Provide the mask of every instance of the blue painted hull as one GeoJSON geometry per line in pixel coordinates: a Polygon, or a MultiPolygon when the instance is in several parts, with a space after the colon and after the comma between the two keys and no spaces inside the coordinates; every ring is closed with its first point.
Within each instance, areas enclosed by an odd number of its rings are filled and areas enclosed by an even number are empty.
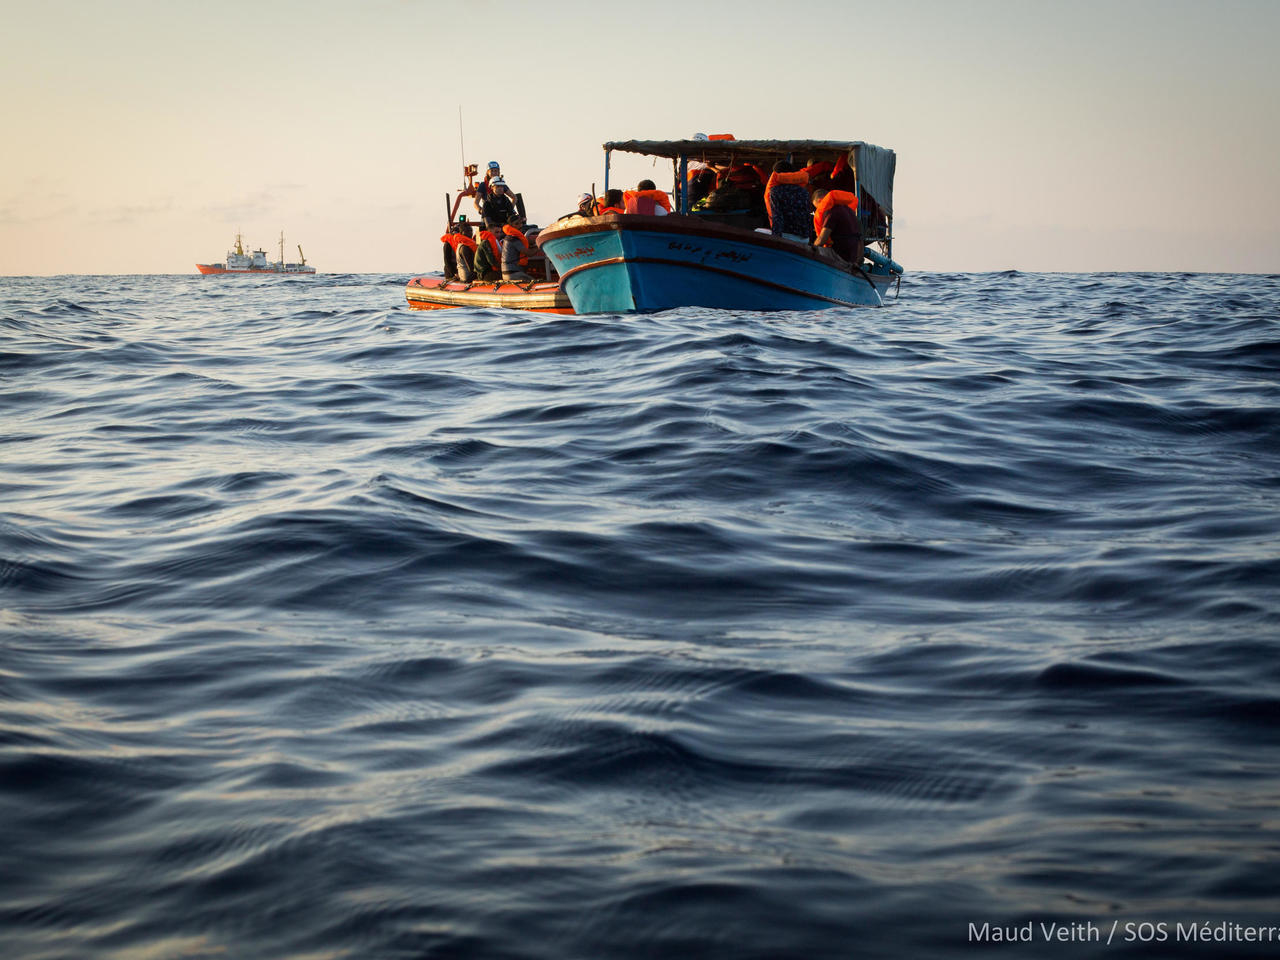
{"type": "Polygon", "coordinates": [[[573,218],[543,229],[537,241],[559,272],[562,286],[577,313],[656,311],[688,306],[744,310],[808,310],[833,307],[882,306],[881,291],[893,280],[854,272],[827,252],[746,229],[705,222],[694,216],[611,215],[588,218],[573,218]]]}

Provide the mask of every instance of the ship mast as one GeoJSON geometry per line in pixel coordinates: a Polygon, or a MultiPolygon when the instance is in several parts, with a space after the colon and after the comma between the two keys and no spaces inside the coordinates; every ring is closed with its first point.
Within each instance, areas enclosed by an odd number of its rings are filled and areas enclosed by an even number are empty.
{"type": "Polygon", "coordinates": [[[279,249],[280,252],[279,257],[279,261],[282,265],[284,262],[284,256],[283,252],[284,242],[284,235],[282,230],[280,234],[279,249]]]}

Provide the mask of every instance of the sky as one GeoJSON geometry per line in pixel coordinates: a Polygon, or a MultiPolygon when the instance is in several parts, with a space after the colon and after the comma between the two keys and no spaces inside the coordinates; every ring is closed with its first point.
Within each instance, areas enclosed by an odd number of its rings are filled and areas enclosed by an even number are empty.
{"type": "MultiPolygon", "coordinates": [[[[639,0],[412,0],[208,2],[0,0],[0,275],[195,273],[195,263],[222,261],[237,232],[276,258],[282,230],[287,260],[302,250],[320,272],[412,274],[438,270],[446,193],[459,189],[463,162],[499,161],[535,223],[572,211],[579,192],[603,187],[604,141],[685,138],[702,131],[746,138],[863,140],[896,150],[894,256],[910,271],[1168,271],[1280,273],[1280,71],[1273,59],[1280,33],[1280,0],[895,0],[891,3],[639,0]]],[[[670,181],[669,162],[614,154],[611,185],[670,181]]]]}

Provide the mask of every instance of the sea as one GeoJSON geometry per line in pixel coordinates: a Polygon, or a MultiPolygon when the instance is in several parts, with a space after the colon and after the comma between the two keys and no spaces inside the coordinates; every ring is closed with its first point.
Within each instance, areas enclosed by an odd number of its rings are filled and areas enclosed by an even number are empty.
{"type": "Polygon", "coordinates": [[[363,960],[469,957],[484,960],[1247,957],[1280,955],[1280,275],[908,273],[885,308],[776,313],[687,309],[648,315],[553,316],[502,310],[409,310],[402,275],[286,277],[106,276],[0,277],[0,956],[7,960],[363,960]]]}

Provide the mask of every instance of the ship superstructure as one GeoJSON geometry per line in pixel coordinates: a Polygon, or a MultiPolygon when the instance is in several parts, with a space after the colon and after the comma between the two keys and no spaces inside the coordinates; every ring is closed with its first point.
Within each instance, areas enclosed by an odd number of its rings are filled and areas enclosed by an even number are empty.
{"type": "Polygon", "coordinates": [[[237,232],[234,249],[228,251],[225,263],[197,264],[197,268],[201,274],[316,274],[315,267],[308,265],[300,245],[298,247],[300,262],[287,264],[284,259],[284,235],[282,230],[279,242],[279,261],[268,261],[266,251],[258,248],[250,253],[245,252],[241,234],[237,232]]]}

